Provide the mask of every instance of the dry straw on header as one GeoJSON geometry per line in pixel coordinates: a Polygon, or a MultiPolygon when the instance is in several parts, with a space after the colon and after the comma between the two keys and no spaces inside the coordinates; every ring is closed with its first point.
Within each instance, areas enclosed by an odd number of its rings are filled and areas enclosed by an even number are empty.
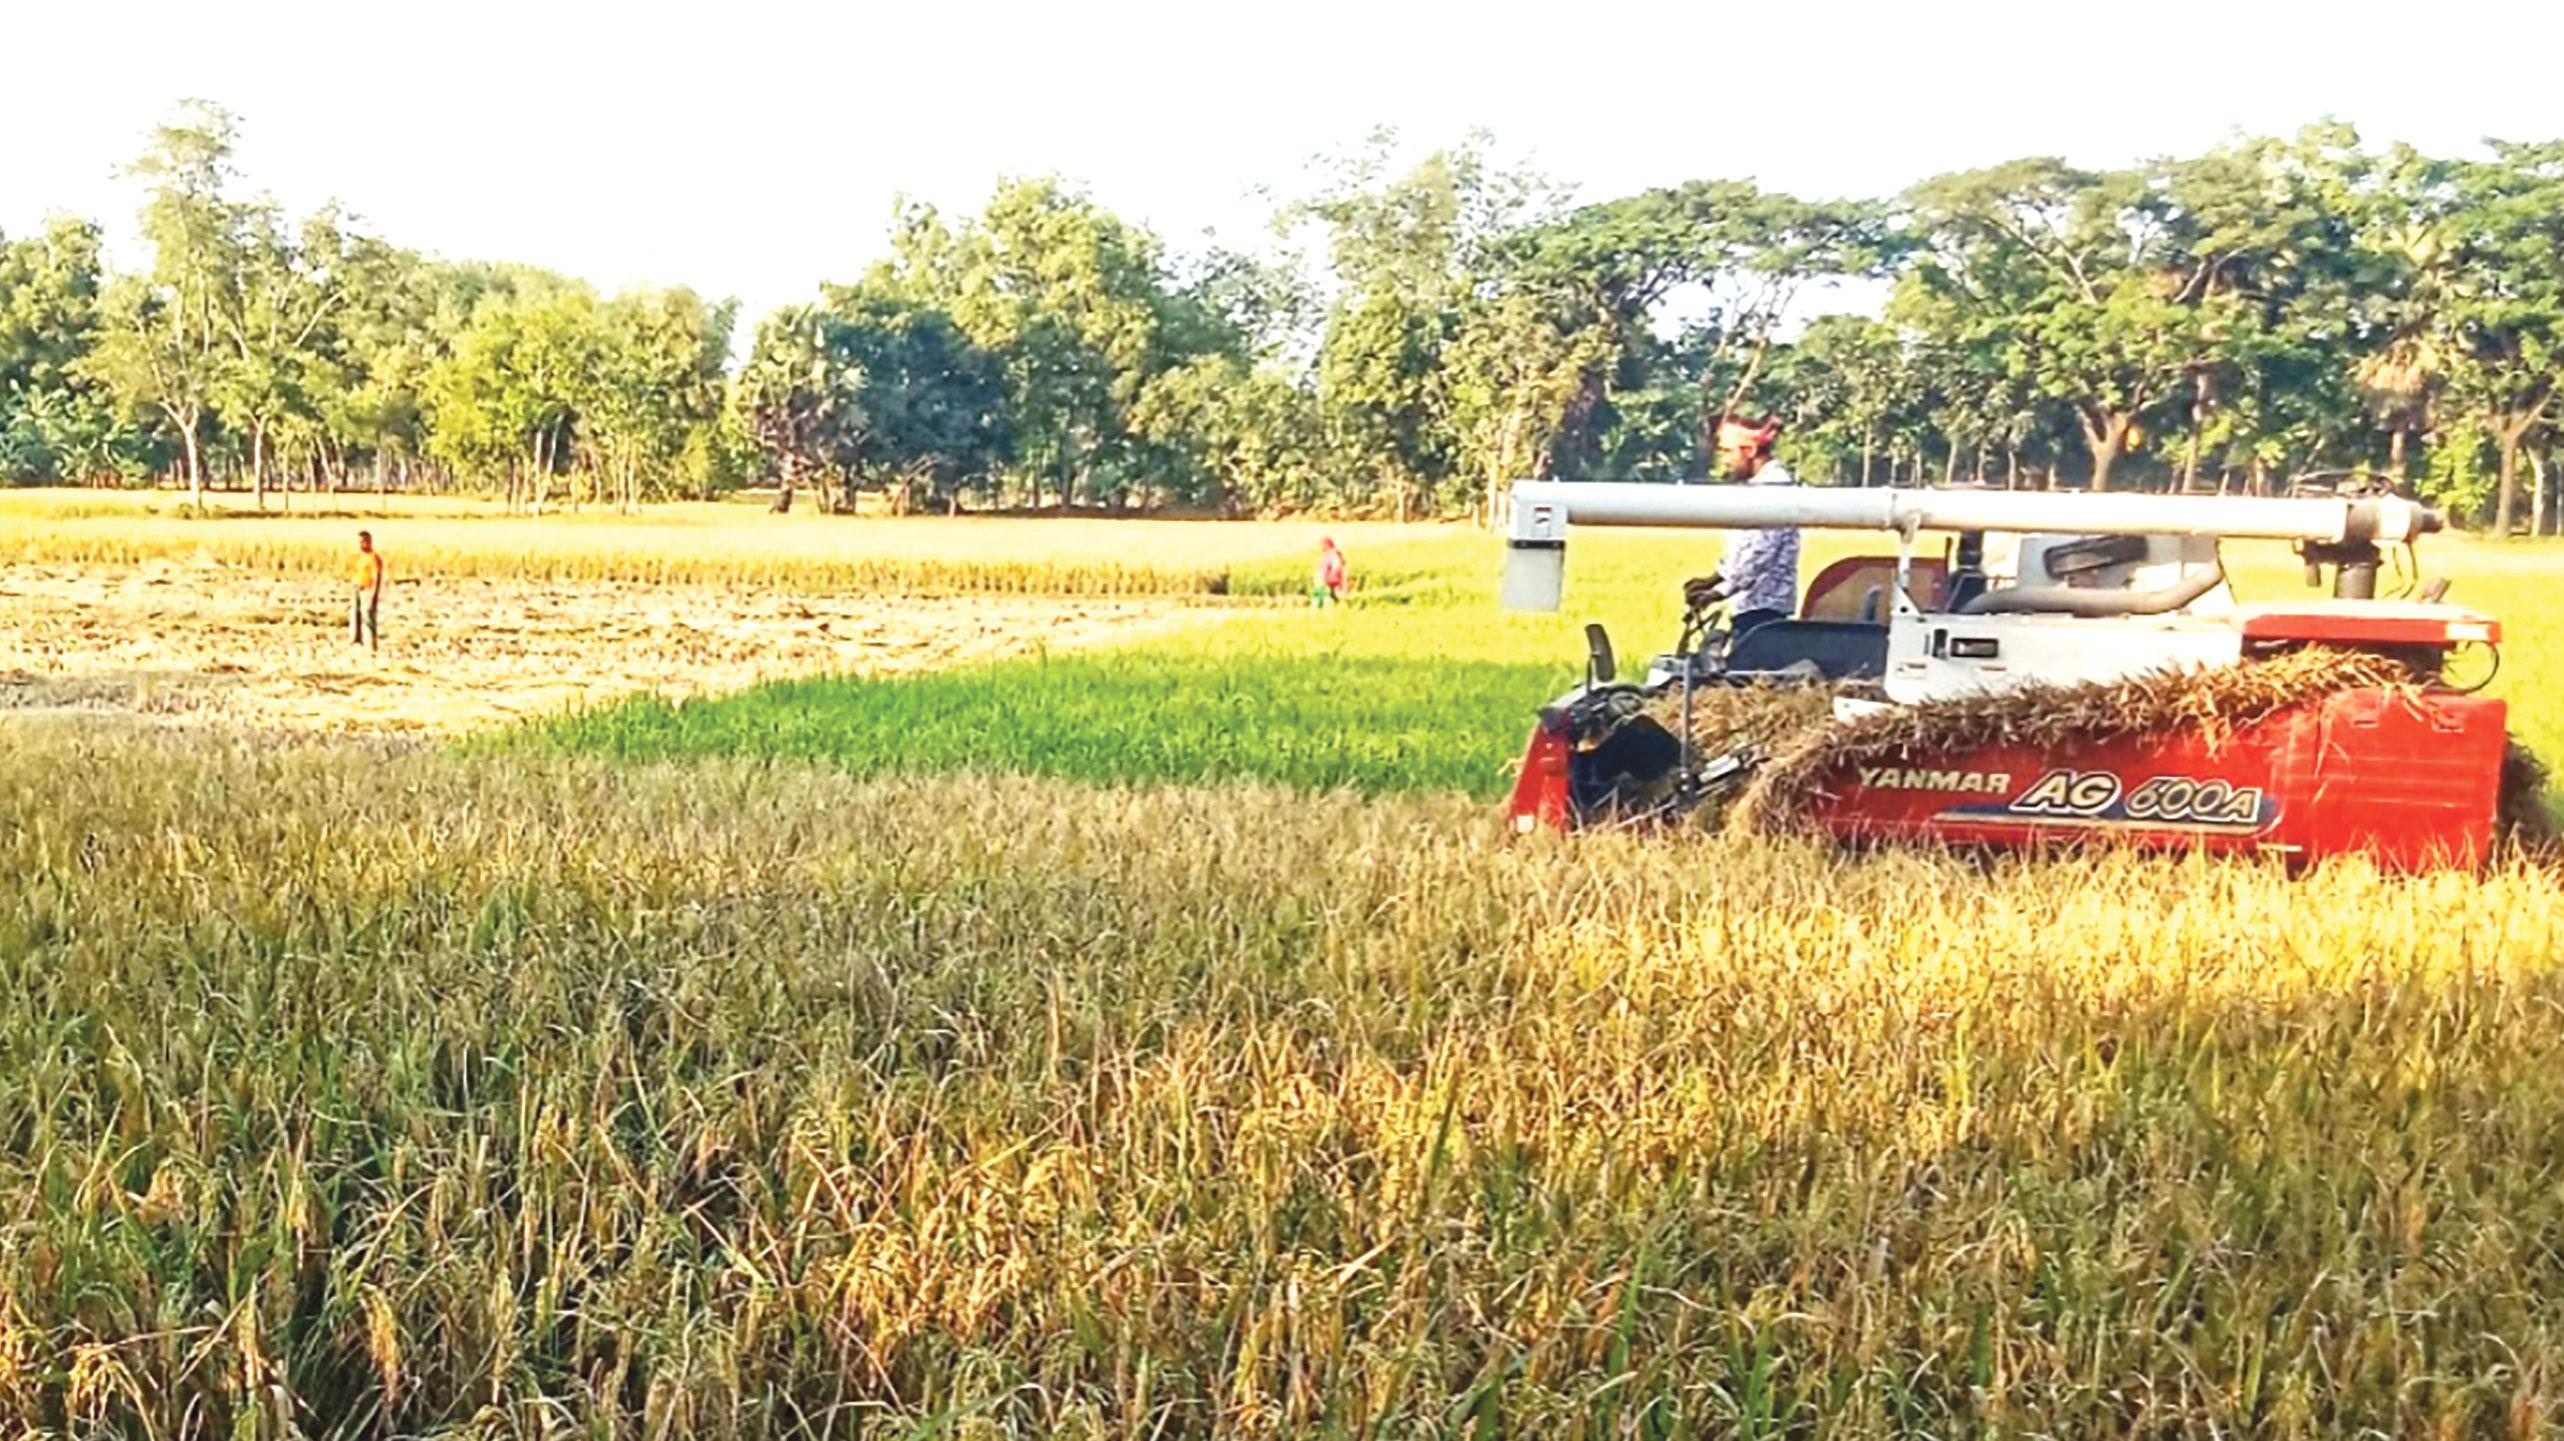
{"type": "MultiPolygon", "coordinates": [[[[1704,754],[1750,749],[1769,757],[1725,814],[1725,825],[1738,836],[1797,829],[1836,777],[1861,766],[1917,763],[1993,746],[2056,747],[2186,731],[2206,736],[2213,744],[2288,708],[2348,689],[2411,687],[2410,671],[2390,658],[2356,652],[2311,648],[2247,665],[2150,672],[2113,683],[2066,686],[2038,685],[1996,695],[1965,696],[1885,709],[1837,724],[1832,719],[1833,691],[1823,687],[1704,688],[1690,699],[1693,744],[1704,754]]],[[[2516,838],[2543,843],[2553,834],[2541,801],[2545,767],[2515,740],[2504,768],[2501,809],[2503,830],[2516,838]]],[[[1650,707],[1650,715],[1680,733],[1684,701],[1669,696],[1650,707]]]]}

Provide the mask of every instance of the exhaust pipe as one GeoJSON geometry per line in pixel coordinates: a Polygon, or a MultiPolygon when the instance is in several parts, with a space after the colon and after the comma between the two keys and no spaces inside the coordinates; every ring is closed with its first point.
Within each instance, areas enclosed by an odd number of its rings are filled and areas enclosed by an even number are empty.
{"type": "Polygon", "coordinates": [[[2177,611],[2208,593],[2227,578],[2219,564],[2178,583],[2148,591],[2088,590],[2065,587],[2016,588],[1984,591],[1956,608],[1959,615],[2039,613],[2086,617],[2117,617],[2158,615],[2177,611]]]}

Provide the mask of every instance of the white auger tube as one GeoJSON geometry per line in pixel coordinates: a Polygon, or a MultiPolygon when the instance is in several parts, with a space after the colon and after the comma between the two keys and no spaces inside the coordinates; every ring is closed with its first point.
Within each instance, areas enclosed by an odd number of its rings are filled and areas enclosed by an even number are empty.
{"type": "Polygon", "coordinates": [[[1909,536],[1923,530],[2082,535],[2201,535],[2324,543],[2406,541],[2442,528],[2438,512],[2402,498],[2298,499],[1910,489],[1838,489],[1790,486],[1640,484],[1607,482],[1524,482],[1513,486],[1503,598],[1508,609],[1556,610],[1561,600],[1564,542],[1570,525],[1743,529],[1766,528],[1874,530],[1909,536]]]}

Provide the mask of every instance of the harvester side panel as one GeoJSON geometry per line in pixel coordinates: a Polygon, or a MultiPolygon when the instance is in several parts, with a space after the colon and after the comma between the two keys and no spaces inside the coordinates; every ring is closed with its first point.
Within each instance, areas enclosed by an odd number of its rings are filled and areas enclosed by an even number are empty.
{"type": "Polygon", "coordinates": [[[2287,711],[2221,739],[2190,733],[2046,746],[1991,746],[1844,770],[1828,778],[1808,818],[1820,829],[1851,840],[1887,839],[2014,847],[2099,838],[2150,848],[2273,851],[2306,858],[2364,852],[2391,870],[2478,865],[2490,845],[2506,738],[2506,705],[2475,697],[2356,689],[2287,711]]]}
{"type": "Polygon", "coordinates": [[[2506,703],[2473,696],[2413,696],[2393,691],[2357,690],[2344,693],[2296,719],[2315,752],[2315,781],[2303,815],[2304,843],[2315,856],[2364,850],[2397,869],[2420,870],[2436,864],[2476,865],[2483,859],[2494,831],[2508,741],[2506,703]]]}
{"type": "Polygon", "coordinates": [[[1565,831],[1574,825],[1570,775],[1572,744],[1564,722],[1545,715],[1534,727],[1509,800],[1508,816],[1518,831],[1527,832],[1542,828],[1565,831]]]}

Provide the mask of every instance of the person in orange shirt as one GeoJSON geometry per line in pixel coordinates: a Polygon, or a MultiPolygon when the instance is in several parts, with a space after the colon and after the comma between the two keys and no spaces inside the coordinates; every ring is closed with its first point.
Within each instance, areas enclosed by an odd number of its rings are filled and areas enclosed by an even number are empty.
{"type": "Polygon", "coordinates": [[[353,602],[351,624],[351,641],[379,650],[379,606],[385,579],[385,567],[381,553],[374,549],[370,531],[359,531],[358,550],[351,572],[353,587],[353,602]]]}

